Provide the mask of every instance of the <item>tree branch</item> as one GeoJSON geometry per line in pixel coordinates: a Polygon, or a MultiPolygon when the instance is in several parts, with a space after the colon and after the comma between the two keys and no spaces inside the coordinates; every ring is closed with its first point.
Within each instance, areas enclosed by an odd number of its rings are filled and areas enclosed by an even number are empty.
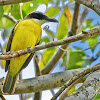
{"type": "Polygon", "coordinates": [[[75,1],[88,7],[95,11],[99,16],[100,14],[100,3],[98,3],[98,0],[75,0],[75,1]]]}
{"type": "Polygon", "coordinates": [[[28,47],[27,49],[16,51],[9,52],[5,54],[0,55],[0,59],[3,60],[9,60],[9,59],[18,57],[24,55],[28,53],[34,53],[36,51],[43,49],[52,47],[60,45],[66,44],[79,40],[85,39],[90,37],[94,35],[99,35],[100,33],[100,27],[96,27],[98,28],[94,28],[87,31],[82,31],[83,34],[80,34],[73,36],[60,40],[52,42],[47,43],[45,44],[39,45],[32,47],[28,47]]]}
{"type": "MultiPolygon", "coordinates": [[[[86,69],[84,68],[80,69],[76,69],[70,70],[64,72],[60,72],[46,75],[44,75],[32,78],[23,80],[19,80],[16,82],[16,86],[15,93],[16,94],[28,93],[37,92],[50,89],[55,88],[62,86],[65,82],[72,78],[74,75],[78,74],[86,69]]],[[[0,82],[0,94],[2,94],[1,90],[2,88],[4,79],[3,78],[0,82]]]]}
{"type": "Polygon", "coordinates": [[[63,48],[57,47],[60,49],[64,51],[64,52],[68,52],[66,51],[71,52],[81,52],[86,50],[91,49],[97,45],[100,44],[100,42],[97,43],[93,45],[88,48],[81,50],[71,51],[73,50],[64,50],[63,48]]]}
{"type": "Polygon", "coordinates": [[[74,82],[67,88],[65,90],[61,95],[59,98],[59,100],[65,100],[63,99],[69,95],[67,94],[70,89],[82,79],[84,77],[81,77],[74,82]]]}
{"type": "Polygon", "coordinates": [[[18,22],[17,21],[14,17],[10,16],[6,13],[5,12],[3,16],[8,19],[12,21],[14,23],[18,22]]]}
{"type": "Polygon", "coordinates": [[[99,92],[100,94],[100,70],[99,72],[95,72],[89,75],[86,80],[83,84],[78,90],[74,92],[63,100],[90,100],[94,98],[99,92]]]}
{"type": "MultiPolygon", "coordinates": [[[[39,59],[38,55],[34,55],[34,60],[35,68],[36,76],[40,76],[41,74],[39,63],[39,59]]],[[[34,95],[33,100],[41,100],[41,92],[38,92],[34,93],[34,95]]]]}
{"type": "Polygon", "coordinates": [[[82,13],[82,14],[79,20],[78,31],[80,31],[80,30],[83,25],[82,26],[83,23],[86,19],[87,13],[88,15],[89,8],[85,7],[83,12],[82,13]]]}
{"type": "Polygon", "coordinates": [[[68,33],[68,37],[71,36],[78,34],[77,33],[78,26],[78,22],[79,18],[78,20],[79,16],[79,12],[80,4],[76,2],[75,3],[74,12],[72,22],[71,28],[69,32],[68,33]]]}
{"type": "Polygon", "coordinates": [[[75,76],[62,86],[58,92],[53,96],[51,100],[56,100],[57,97],[67,88],[74,82],[81,77],[84,77],[85,75],[91,73],[89,72],[93,72],[100,69],[100,63],[96,65],[91,68],[89,68],[85,70],[79,74],[75,76]]]}
{"type": "Polygon", "coordinates": [[[0,95],[0,99],[1,98],[0,100],[5,100],[6,100],[3,95],[0,95]]]}
{"type": "Polygon", "coordinates": [[[0,6],[4,5],[15,4],[25,2],[32,1],[34,0],[0,0],[0,6]]]}

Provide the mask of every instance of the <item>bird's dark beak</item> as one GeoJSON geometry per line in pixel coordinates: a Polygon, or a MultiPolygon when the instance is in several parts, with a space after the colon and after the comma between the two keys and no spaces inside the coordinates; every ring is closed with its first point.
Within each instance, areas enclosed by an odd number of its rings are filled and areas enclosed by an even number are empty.
{"type": "Polygon", "coordinates": [[[46,20],[50,22],[54,22],[59,23],[57,22],[59,21],[54,18],[47,17],[46,20]]]}

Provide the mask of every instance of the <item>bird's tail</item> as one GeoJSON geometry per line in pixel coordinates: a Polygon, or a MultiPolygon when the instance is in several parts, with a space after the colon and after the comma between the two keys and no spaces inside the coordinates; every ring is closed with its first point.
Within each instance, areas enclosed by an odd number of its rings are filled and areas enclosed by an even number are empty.
{"type": "Polygon", "coordinates": [[[13,94],[15,89],[15,85],[17,78],[18,74],[14,76],[14,77],[9,74],[9,71],[6,78],[6,79],[3,86],[3,91],[2,89],[3,93],[12,94],[13,94]]]}

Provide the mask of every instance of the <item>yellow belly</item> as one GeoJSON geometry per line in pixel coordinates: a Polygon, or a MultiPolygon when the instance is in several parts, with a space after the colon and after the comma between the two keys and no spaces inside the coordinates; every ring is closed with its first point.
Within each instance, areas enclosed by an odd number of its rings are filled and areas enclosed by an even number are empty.
{"type": "MultiPolygon", "coordinates": [[[[41,34],[41,28],[40,24],[37,23],[31,19],[32,20],[26,20],[20,21],[16,27],[15,26],[13,41],[12,39],[11,49],[12,51],[16,51],[24,49],[28,47],[32,47],[36,45],[40,40],[41,34]]],[[[23,65],[27,58],[28,58],[29,54],[27,54],[22,56],[21,56],[17,58],[13,59],[10,60],[10,70],[9,68],[10,75],[14,76],[15,75],[17,74],[23,65]]]]}

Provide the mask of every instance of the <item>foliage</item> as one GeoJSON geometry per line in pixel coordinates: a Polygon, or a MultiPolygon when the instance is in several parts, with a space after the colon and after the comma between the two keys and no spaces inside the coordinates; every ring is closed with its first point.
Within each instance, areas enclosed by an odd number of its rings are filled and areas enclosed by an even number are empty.
{"type": "Polygon", "coordinates": [[[60,18],[60,20],[58,30],[57,38],[58,40],[62,39],[67,35],[68,29],[68,21],[64,14],[62,14],[60,18]]]}
{"type": "MultiPolygon", "coordinates": [[[[69,52],[69,61],[66,67],[66,69],[69,69],[67,70],[71,69],[75,69],[84,67],[82,64],[84,61],[83,57],[87,56],[83,53],[85,52],[69,52]]],[[[66,62],[66,58],[67,54],[66,53],[63,57],[63,61],[62,66],[64,66],[66,62]]],[[[71,50],[71,49],[70,48],[70,50],[71,50]]]]}
{"type": "Polygon", "coordinates": [[[2,6],[0,6],[0,12],[1,10],[0,16],[0,20],[3,16],[4,11],[2,6]]]}
{"type": "MultiPolygon", "coordinates": [[[[55,4],[53,0],[34,0],[30,2],[27,2],[19,4],[14,4],[10,5],[0,6],[0,29],[3,29],[2,36],[3,41],[5,41],[8,37],[15,23],[14,23],[10,20],[4,17],[3,14],[6,13],[10,16],[14,17],[17,20],[21,19],[21,8],[22,10],[23,19],[29,13],[33,11],[36,11],[39,6],[42,6],[38,4],[45,4],[46,8],[47,7],[45,10],[46,15],[47,15],[50,17],[54,17],[58,18],[59,22],[60,23],[55,26],[53,26],[53,23],[50,27],[49,25],[50,28],[43,28],[45,31],[47,35],[42,37],[40,43],[41,44],[49,42],[56,40],[60,40],[65,38],[67,36],[69,28],[70,28],[70,24],[72,23],[72,15],[73,9],[69,6],[67,5],[72,4],[73,0],[69,0],[70,1],[66,4],[64,2],[68,0],[55,0],[57,2],[55,4]],[[54,30],[49,29],[52,27],[56,29],[56,32],[54,32],[54,30]],[[62,1],[62,5],[60,5],[61,3],[62,1]],[[48,6],[49,5],[51,6],[48,6]]],[[[92,65],[90,64],[98,58],[94,58],[92,54],[91,58],[83,51],[79,52],[69,52],[65,53],[62,57],[62,62],[60,65],[58,61],[58,63],[60,67],[63,66],[68,70],[73,69],[82,68],[87,66],[88,65],[92,65]],[[67,64],[66,63],[67,59],[68,55],[69,57],[67,64]],[[88,57],[85,59],[83,58],[88,57]]],[[[54,46],[53,48],[49,48],[45,50],[43,50],[39,60],[40,68],[41,69],[45,68],[45,66],[52,58],[54,54],[57,50],[54,46]]],[[[79,33],[83,31],[81,30],[85,30],[93,28],[95,25],[92,26],[91,24],[93,20],[91,19],[87,19],[83,22],[86,24],[82,25],[82,26],[79,32],[79,33]]],[[[83,40],[79,42],[81,42],[85,43],[85,41],[88,41],[89,47],[90,47],[96,44],[97,43],[97,39],[98,35],[83,40]]],[[[76,51],[82,49],[78,44],[78,46],[74,45],[70,48],[70,45],[69,47],[69,51],[73,51],[74,50],[76,51]]],[[[67,93],[70,94],[74,91],[75,91],[75,87],[74,87],[67,93]]],[[[4,67],[5,63],[6,62],[2,60],[1,62],[1,66],[4,67]]],[[[100,100],[97,98],[100,98],[100,95],[99,95],[94,99],[96,100],[100,100]]],[[[2,46],[2,47],[5,51],[6,46],[2,46]]],[[[91,49],[92,53],[96,46],[91,49]]],[[[96,56],[99,57],[99,50],[96,56]]]]}
{"type": "Polygon", "coordinates": [[[100,98],[100,94],[99,94],[93,99],[95,100],[99,100],[100,98]]]}
{"type": "Polygon", "coordinates": [[[52,7],[50,8],[46,11],[46,15],[49,15],[47,16],[52,17],[56,15],[56,13],[57,15],[60,9],[57,7],[52,7]],[[55,12],[55,13],[54,14],[54,12],[55,12]]]}
{"type": "Polygon", "coordinates": [[[48,62],[52,57],[56,49],[53,47],[54,48],[49,48],[45,50],[41,57],[40,64],[40,69],[43,69],[48,62]]]}

